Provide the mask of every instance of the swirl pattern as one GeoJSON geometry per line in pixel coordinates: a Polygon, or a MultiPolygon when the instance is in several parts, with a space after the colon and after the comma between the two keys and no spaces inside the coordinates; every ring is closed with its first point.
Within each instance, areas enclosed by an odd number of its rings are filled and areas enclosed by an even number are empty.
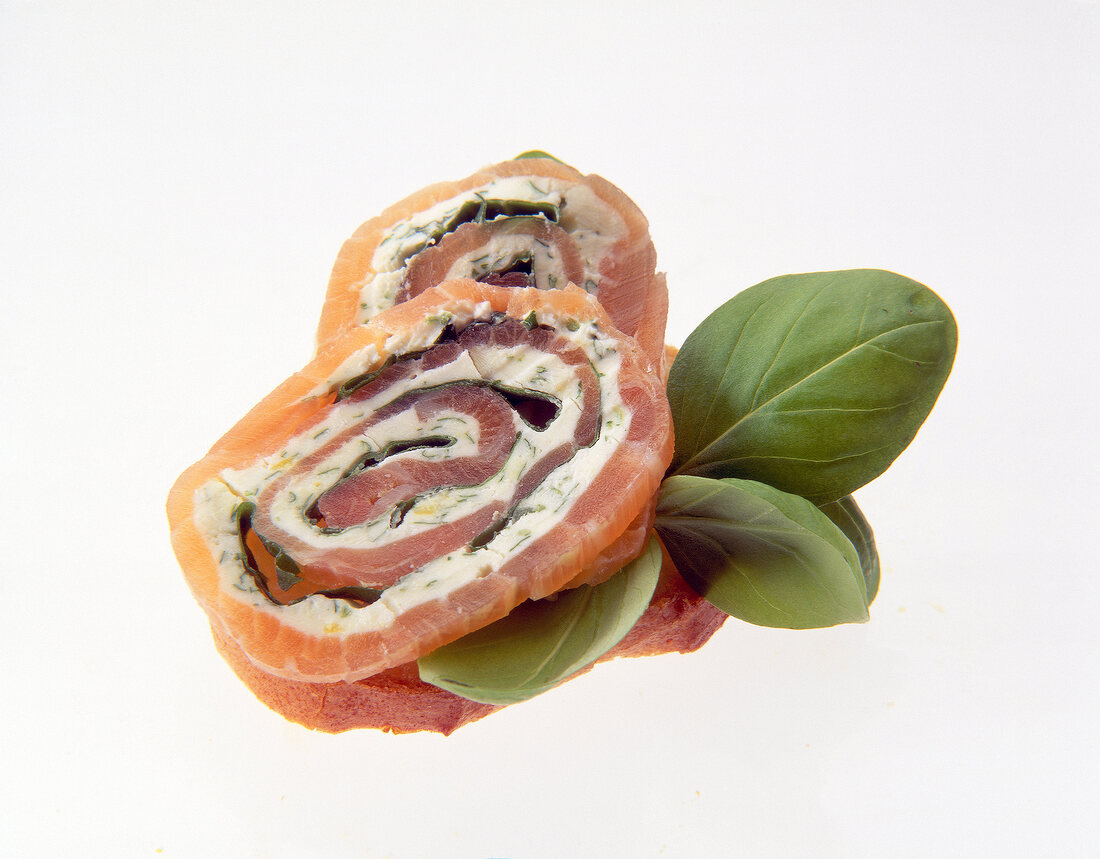
{"type": "Polygon", "coordinates": [[[586,175],[551,158],[519,158],[490,166],[460,181],[435,184],[395,204],[360,227],[344,244],[333,268],[317,337],[323,344],[345,329],[366,323],[378,313],[448,279],[469,278],[492,284],[553,290],[572,282],[598,300],[618,330],[637,339],[655,367],[663,368],[668,295],[664,275],[656,273],[656,255],[646,218],[628,196],[598,175],[586,175]]]}
{"type": "Polygon", "coordinates": [[[173,536],[191,587],[222,638],[227,638],[263,671],[289,679],[315,682],[354,681],[403,664],[504,615],[521,602],[587,579],[641,547],[658,484],[671,456],[670,419],[661,381],[634,339],[616,330],[601,305],[575,286],[547,291],[464,280],[427,287],[327,344],[312,363],[273,392],[177,483],[170,499],[173,536]]]}

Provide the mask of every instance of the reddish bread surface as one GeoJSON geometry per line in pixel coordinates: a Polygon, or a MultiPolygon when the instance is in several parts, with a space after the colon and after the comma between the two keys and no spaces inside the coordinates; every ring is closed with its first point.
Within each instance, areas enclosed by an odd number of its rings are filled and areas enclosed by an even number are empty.
{"type": "MultiPolygon", "coordinates": [[[[334,733],[366,728],[398,733],[429,731],[447,735],[466,724],[489,715],[502,707],[470,701],[421,681],[414,661],[353,683],[313,683],[282,679],[258,669],[229,637],[213,625],[214,638],[221,655],[260,701],[292,722],[323,732],[334,733]]],[[[728,617],[699,596],[679,576],[666,554],[659,584],[649,607],[629,634],[600,660],[692,652],[705,644],[728,617]]]]}

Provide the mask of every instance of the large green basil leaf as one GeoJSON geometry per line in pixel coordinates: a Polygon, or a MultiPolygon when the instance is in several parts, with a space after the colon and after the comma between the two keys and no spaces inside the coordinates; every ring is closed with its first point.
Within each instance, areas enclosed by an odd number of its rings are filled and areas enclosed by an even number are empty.
{"type": "Polygon", "coordinates": [[[880,560],[872,530],[867,520],[851,495],[819,507],[840,529],[853,545],[856,550],[865,581],[867,594],[867,604],[871,604],[877,595],[880,582],[880,560]]]}
{"type": "Polygon", "coordinates": [[[913,439],[942,389],[953,363],[958,334],[950,309],[927,287],[897,274],[878,270],[854,270],[780,276],[741,292],[711,315],[687,339],[672,365],[667,387],[676,431],[676,453],[669,473],[755,479],[822,504],[842,498],[881,474],[913,439]]]}
{"type": "Polygon", "coordinates": [[[866,587],[855,548],[834,523],[809,501],[754,481],[677,476],[668,479],[662,484],[657,510],[656,527],[680,574],[694,589],[722,611],[755,625],[796,629],[817,628],[868,620],[866,587]]]}
{"type": "Polygon", "coordinates": [[[582,586],[560,592],[553,598],[523,603],[504,618],[418,659],[421,679],[465,698],[484,703],[503,705],[526,700],[546,691],[597,660],[620,641],[648,608],[663,563],[659,544],[652,536],[641,555],[605,582],[596,586],[582,586]]]}

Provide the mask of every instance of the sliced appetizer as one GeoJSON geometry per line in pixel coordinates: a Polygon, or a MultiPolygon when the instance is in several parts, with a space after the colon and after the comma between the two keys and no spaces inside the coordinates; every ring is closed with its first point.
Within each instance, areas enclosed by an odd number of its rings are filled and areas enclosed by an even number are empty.
{"type": "Polygon", "coordinates": [[[318,343],[327,342],[342,331],[363,324],[382,311],[444,281],[456,278],[469,278],[493,284],[555,290],[571,282],[599,300],[617,329],[637,339],[656,367],[662,366],[668,295],[664,275],[655,273],[656,255],[644,215],[622,191],[598,175],[586,175],[539,152],[491,166],[460,181],[433,185],[399,202],[361,226],[343,246],[334,265],[318,332],[318,343]]]}
{"type": "Polygon", "coordinates": [[[222,651],[239,652],[266,677],[313,684],[353,683],[396,668],[505,616],[523,601],[546,597],[573,583],[601,578],[642,549],[653,499],[672,454],[669,410],[662,383],[633,339],[617,330],[600,304],[576,286],[546,291],[482,283],[467,279],[428,288],[324,344],[316,358],[262,401],[177,482],[168,499],[173,543],[192,591],[209,616],[222,651]]]}

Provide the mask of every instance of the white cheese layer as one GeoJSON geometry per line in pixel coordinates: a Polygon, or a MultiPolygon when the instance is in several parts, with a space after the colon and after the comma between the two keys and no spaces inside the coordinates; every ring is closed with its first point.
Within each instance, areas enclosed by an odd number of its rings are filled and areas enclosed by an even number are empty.
{"type": "Polygon", "coordinates": [[[564,287],[568,282],[563,260],[557,253],[555,248],[538,241],[532,241],[530,236],[522,234],[507,234],[494,236],[474,251],[458,256],[445,274],[444,280],[463,278],[478,279],[489,273],[506,271],[523,258],[528,260],[534,277],[533,286],[540,289],[554,289],[564,287]]]}

